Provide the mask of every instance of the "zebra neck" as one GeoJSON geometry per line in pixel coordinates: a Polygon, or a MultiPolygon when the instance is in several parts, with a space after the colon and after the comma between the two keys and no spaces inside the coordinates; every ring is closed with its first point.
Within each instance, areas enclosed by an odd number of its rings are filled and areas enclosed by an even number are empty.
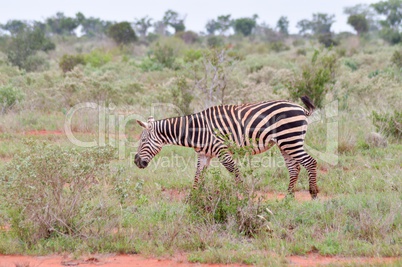
{"type": "Polygon", "coordinates": [[[159,120],[155,122],[155,128],[157,135],[164,144],[170,144],[191,147],[191,144],[186,143],[185,138],[187,137],[188,119],[189,116],[185,116],[181,117],[178,117],[166,119],[159,120]]]}

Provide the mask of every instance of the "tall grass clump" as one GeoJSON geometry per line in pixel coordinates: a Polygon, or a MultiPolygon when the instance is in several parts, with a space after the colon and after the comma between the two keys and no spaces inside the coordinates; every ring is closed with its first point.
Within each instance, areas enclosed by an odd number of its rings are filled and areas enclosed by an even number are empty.
{"type": "Polygon", "coordinates": [[[217,224],[223,225],[229,230],[251,237],[267,229],[263,215],[264,211],[260,201],[256,201],[255,186],[259,181],[253,171],[250,164],[249,151],[247,148],[240,148],[235,146],[231,146],[230,150],[233,154],[235,159],[242,165],[242,176],[245,177],[243,183],[235,184],[233,177],[223,175],[219,169],[212,169],[206,176],[199,185],[192,193],[189,199],[189,212],[196,221],[200,220],[204,223],[212,225],[217,224]]]}
{"type": "Polygon", "coordinates": [[[24,95],[23,94],[20,90],[9,85],[7,86],[0,86],[0,114],[4,114],[10,110],[23,99],[24,95]]]}
{"type": "Polygon", "coordinates": [[[383,133],[387,136],[391,136],[400,140],[402,137],[402,112],[397,111],[395,110],[393,114],[385,113],[387,114],[381,114],[374,111],[372,112],[373,123],[377,130],[383,133]]]}
{"type": "Polygon", "coordinates": [[[108,185],[111,174],[108,163],[116,156],[114,150],[107,148],[99,148],[80,150],[73,148],[64,148],[49,143],[29,140],[26,149],[15,155],[12,161],[5,166],[5,170],[1,176],[1,197],[11,224],[11,231],[23,242],[29,246],[36,244],[39,240],[54,237],[70,237],[89,238],[94,237],[98,238],[108,235],[118,225],[120,216],[116,207],[118,203],[118,197],[114,198],[113,191],[108,185]]]}

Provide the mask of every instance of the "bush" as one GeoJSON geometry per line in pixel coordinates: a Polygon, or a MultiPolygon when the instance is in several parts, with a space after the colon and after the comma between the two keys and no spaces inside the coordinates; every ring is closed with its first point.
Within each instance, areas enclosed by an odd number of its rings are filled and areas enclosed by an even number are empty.
{"type": "Polygon", "coordinates": [[[396,44],[401,43],[402,41],[402,33],[397,30],[390,28],[385,27],[380,31],[380,35],[384,40],[393,45],[396,44]]]}
{"type": "Polygon", "coordinates": [[[111,61],[112,60],[112,56],[109,52],[101,50],[102,49],[94,49],[88,54],[84,55],[84,60],[86,64],[90,64],[91,66],[96,68],[100,67],[105,64],[111,61]]]}
{"type": "Polygon", "coordinates": [[[1,86],[0,89],[0,114],[3,114],[10,110],[16,104],[23,99],[23,95],[21,91],[11,86],[1,86]]]}
{"type": "Polygon", "coordinates": [[[234,230],[251,238],[266,228],[266,221],[264,217],[264,212],[262,207],[260,201],[256,201],[255,188],[259,180],[253,170],[250,158],[252,147],[244,147],[240,148],[226,137],[222,136],[228,146],[230,152],[241,168],[243,183],[235,185],[233,177],[222,176],[219,169],[213,169],[203,174],[208,177],[202,179],[197,189],[193,190],[189,200],[189,211],[193,218],[209,224],[223,224],[227,226],[232,226],[234,230]]]}
{"type": "Polygon", "coordinates": [[[184,62],[188,63],[188,62],[192,63],[203,57],[203,53],[202,50],[198,49],[190,49],[184,52],[184,62]]]}
{"type": "Polygon", "coordinates": [[[187,44],[192,44],[198,41],[199,39],[198,34],[192,31],[188,31],[182,32],[183,31],[176,33],[175,35],[180,38],[187,44]]]}
{"type": "Polygon", "coordinates": [[[107,148],[99,148],[87,149],[80,151],[74,148],[62,148],[57,145],[31,141],[26,141],[27,149],[16,155],[6,167],[4,173],[0,176],[1,180],[3,200],[7,208],[8,215],[11,219],[11,229],[21,240],[29,245],[34,245],[37,241],[55,236],[78,236],[82,238],[99,237],[111,231],[117,225],[115,219],[118,215],[115,206],[118,202],[118,197],[113,198],[113,190],[108,188],[105,184],[109,175],[109,163],[115,156],[114,150],[107,148]]]}
{"type": "Polygon", "coordinates": [[[59,63],[59,67],[61,68],[64,73],[68,72],[74,69],[74,67],[80,64],[85,65],[85,60],[84,56],[80,54],[76,55],[72,55],[64,54],[61,59],[59,63]]]}
{"type": "Polygon", "coordinates": [[[402,68],[402,50],[400,51],[394,51],[394,52],[391,59],[391,63],[395,65],[399,68],[402,68]]]}
{"type": "Polygon", "coordinates": [[[326,48],[334,46],[336,46],[340,43],[338,41],[334,40],[331,33],[328,33],[324,34],[320,34],[318,37],[318,41],[326,47],[326,48]]]}
{"type": "Polygon", "coordinates": [[[380,114],[374,111],[373,111],[372,115],[373,123],[377,130],[378,131],[383,133],[387,136],[392,136],[398,139],[402,138],[402,112],[396,111],[394,111],[394,114],[384,113],[386,114],[380,114]]]}
{"type": "Polygon", "coordinates": [[[329,89],[328,84],[334,82],[335,72],[337,65],[337,58],[335,54],[331,53],[320,55],[320,51],[316,50],[312,58],[311,62],[302,66],[302,71],[301,76],[297,77],[290,86],[289,89],[291,97],[295,100],[299,99],[302,95],[308,95],[316,106],[320,108],[322,107],[325,96],[329,89]]]}
{"type": "Polygon", "coordinates": [[[350,59],[346,59],[344,62],[345,66],[349,67],[352,71],[356,71],[359,67],[357,63],[354,60],[350,59]]]}
{"type": "MultiPolygon", "coordinates": [[[[191,87],[189,86],[185,77],[181,76],[182,77],[177,77],[177,78],[172,89],[171,90],[173,101],[177,107],[179,107],[182,112],[186,115],[193,113],[193,111],[190,107],[191,101],[194,99],[192,90],[191,92],[191,87]]],[[[177,114],[180,115],[184,115],[182,114],[177,114]]]]}
{"type": "Polygon", "coordinates": [[[280,41],[275,41],[277,42],[271,42],[269,45],[270,49],[271,49],[276,52],[278,52],[285,51],[290,49],[284,42],[280,41]]]}
{"type": "Polygon", "coordinates": [[[16,35],[12,37],[6,51],[7,57],[10,63],[22,69],[29,71],[34,71],[40,68],[44,64],[45,60],[36,55],[37,51],[42,51],[47,52],[47,51],[55,49],[55,45],[50,39],[46,37],[44,33],[40,28],[36,27],[33,28],[27,27],[20,31],[16,35]]]}
{"type": "Polygon", "coordinates": [[[160,64],[167,68],[173,68],[176,56],[175,56],[173,47],[167,44],[160,45],[162,44],[158,43],[157,43],[154,48],[150,51],[148,55],[151,60],[160,64]]]}
{"type": "Polygon", "coordinates": [[[121,44],[126,44],[134,42],[138,39],[134,31],[129,22],[122,22],[111,25],[108,30],[108,36],[113,39],[116,43],[121,44]]]}
{"type": "Polygon", "coordinates": [[[207,39],[207,43],[208,47],[213,48],[222,47],[224,45],[224,41],[222,37],[218,36],[209,36],[207,39]]]}

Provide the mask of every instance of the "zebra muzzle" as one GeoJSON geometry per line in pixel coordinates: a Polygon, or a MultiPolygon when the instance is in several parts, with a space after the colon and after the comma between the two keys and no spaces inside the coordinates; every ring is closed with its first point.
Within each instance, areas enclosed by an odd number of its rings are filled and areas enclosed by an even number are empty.
{"type": "Polygon", "coordinates": [[[142,168],[146,168],[148,164],[149,163],[141,159],[139,155],[137,154],[135,155],[135,159],[134,161],[137,166],[137,167],[142,168]]]}

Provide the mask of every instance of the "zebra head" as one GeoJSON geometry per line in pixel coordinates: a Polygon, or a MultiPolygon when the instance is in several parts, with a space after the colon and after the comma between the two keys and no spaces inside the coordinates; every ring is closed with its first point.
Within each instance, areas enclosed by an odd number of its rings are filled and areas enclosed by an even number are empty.
{"type": "Polygon", "coordinates": [[[155,125],[153,117],[149,117],[147,122],[137,121],[139,125],[143,128],[139,145],[137,152],[135,156],[135,164],[140,168],[145,168],[155,155],[159,153],[162,148],[163,143],[161,141],[157,136],[154,129],[155,125]]]}

